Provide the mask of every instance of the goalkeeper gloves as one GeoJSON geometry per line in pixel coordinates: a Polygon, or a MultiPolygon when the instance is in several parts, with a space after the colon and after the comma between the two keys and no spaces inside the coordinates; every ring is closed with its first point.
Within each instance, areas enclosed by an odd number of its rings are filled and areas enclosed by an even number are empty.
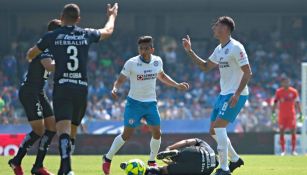
{"type": "Polygon", "coordinates": [[[271,118],[271,120],[274,124],[276,121],[277,116],[275,112],[273,112],[271,118]]]}
{"type": "Polygon", "coordinates": [[[304,117],[302,113],[300,113],[299,116],[298,121],[299,119],[299,122],[303,123],[304,121],[304,117]]]}

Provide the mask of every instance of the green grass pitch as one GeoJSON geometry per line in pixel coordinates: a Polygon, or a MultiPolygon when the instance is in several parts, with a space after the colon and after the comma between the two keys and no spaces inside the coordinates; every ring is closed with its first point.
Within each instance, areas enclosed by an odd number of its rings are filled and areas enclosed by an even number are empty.
{"type": "MultiPolygon", "coordinates": [[[[256,155],[243,155],[242,157],[245,161],[245,165],[234,172],[233,175],[307,175],[307,156],[286,156],[282,157],[278,156],[256,155]]],[[[101,169],[101,156],[73,156],[72,162],[73,164],[73,169],[76,175],[93,175],[102,174],[101,169]]],[[[119,167],[120,162],[127,161],[130,159],[138,158],[146,162],[148,156],[142,155],[127,155],[123,156],[115,156],[112,163],[111,175],[124,175],[123,171],[119,167]]],[[[46,160],[44,165],[52,172],[56,174],[59,166],[59,156],[47,156],[46,160]]],[[[0,157],[0,175],[11,175],[13,174],[7,163],[10,157],[0,157]]],[[[27,156],[23,161],[22,165],[26,174],[30,174],[30,170],[35,159],[35,156],[27,156]]],[[[163,165],[160,161],[159,164],[163,165]]]]}

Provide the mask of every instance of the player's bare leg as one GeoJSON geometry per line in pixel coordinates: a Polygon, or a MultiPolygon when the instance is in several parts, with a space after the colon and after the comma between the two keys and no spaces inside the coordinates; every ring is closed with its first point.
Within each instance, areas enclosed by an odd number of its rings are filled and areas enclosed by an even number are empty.
{"type": "Polygon", "coordinates": [[[284,134],[285,130],[282,128],[280,128],[280,140],[281,152],[281,156],[284,156],[286,152],[285,151],[285,141],[284,134]]]}
{"type": "Polygon", "coordinates": [[[49,146],[50,145],[53,138],[56,133],[56,128],[55,126],[56,124],[54,116],[48,116],[50,117],[46,117],[43,121],[44,127],[45,130],[43,135],[40,140],[37,154],[35,162],[31,171],[32,174],[39,174],[50,175],[53,173],[49,172],[45,167],[44,169],[43,162],[45,157],[49,146]]]}
{"type": "Polygon", "coordinates": [[[70,141],[71,125],[71,121],[69,120],[61,120],[56,123],[56,127],[57,133],[59,137],[59,150],[61,158],[61,162],[60,167],[58,174],[68,174],[73,171],[71,171],[71,159],[70,154],[71,146],[70,141]]]}
{"type": "Polygon", "coordinates": [[[159,151],[161,143],[161,131],[160,126],[150,126],[151,134],[152,132],[152,137],[150,143],[150,148],[151,150],[149,159],[148,164],[150,166],[157,166],[155,159],[159,151]]]}
{"type": "Polygon", "coordinates": [[[296,129],[294,128],[295,129],[291,129],[291,137],[292,151],[292,155],[296,156],[297,155],[298,155],[296,151],[296,129]]]}
{"type": "Polygon", "coordinates": [[[22,160],[26,154],[28,149],[44,134],[44,125],[43,120],[35,120],[29,122],[31,126],[32,130],[31,132],[27,134],[22,143],[16,155],[13,159],[9,160],[9,162],[8,163],[13,170],[15,175],[22,175],[24,174],[21,165],[22,160]]]}
{"type": "Polygon", "coordinates": [[[131,127],[125,127],[124,130],[123,134],[118,135],[114,140],[109,151],[106,155],[103,156],[103,162],[102,169],[105,175],[109,175],[110,173],[111,162],[113,158],[113,157],[119,150],[124,144],[126,141],[130,139],[133,134],[135,129],[131,127]]]}
{"type": "Polygon", "coordinates": [[[75,147],[75,142],[77,133],[78,127],[77,125],[71,124],[71,133],[70,137],[71,143],[71,153],[70,151],[71,155],[74,153],[75,147]]]}
{"type": "Polygon", "coordinates": [[[215,133],[218,146],[217,147],[218,152],[219,156],[220,167],[221,168],[216,171],[215,175],[225,174],[230,174],[230,172],[228,164],[228,158],[227,160],[228,154],[228,138],[226,128],[229,122],[225,120],[218,117],[214,123],[214,125],[213,125],[215,133]]]}

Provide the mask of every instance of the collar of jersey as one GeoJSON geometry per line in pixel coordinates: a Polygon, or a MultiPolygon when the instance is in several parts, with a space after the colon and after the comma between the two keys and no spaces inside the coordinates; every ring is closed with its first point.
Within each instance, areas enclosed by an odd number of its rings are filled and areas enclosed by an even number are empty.
{"type": "Polygon", "coordinates": [[[148,64],[151,62],[152,58],[151,56],[151,58],[147,63],[144,58],[140,55],[139,57],[142,62],[148,64]]]}
{"type": "Polygon", "coordinates": [[[77,26],[75,25],[65,25],[64,27],[69,28],[73,28],[77,26]]]}
{"type": "Polygon", "coordinates": [[[223,45],[221,43],[221,47],[222,49],[225,48],[231,41],[231,37],[230,39],[227,43],[223,45]]]}

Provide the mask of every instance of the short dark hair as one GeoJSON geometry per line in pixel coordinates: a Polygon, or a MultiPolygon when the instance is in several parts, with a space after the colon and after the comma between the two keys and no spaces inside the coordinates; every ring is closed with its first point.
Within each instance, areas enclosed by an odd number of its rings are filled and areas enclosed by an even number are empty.
{"type": "Polygon", "coordinates": [[[70,21],[72,22],[76,22],[77,20],[80,16],[80,9],[78,5],[76,4],[66,4],[64,7],[63,12],[62,10],[62,15],[65,19],[70,21]]]}
{"type": "Polygon", "coordinates": [[[142,36],[140,37],[139,37],[138,41],[138,45],[142,44],[143,43],[150,43],[153,48],[153,38],[150,36],[142,36]]]}
{"type": "Polygon", "coordinates": [[[235,29],[235,23],[233,19],[231,17],[227,16],[222,16],[218,18],[216,22],[216,24],[219,23],[223,24],[229,27],[229,28],[232,33],[235,29]]]}
{"type": "Polygon", "coordinates": [[[48,27],[48,31],[52,31],[60,27],[61,27],[61,21],[58,19],[54,19],[50,21],[49,20],[48,27]]]}

